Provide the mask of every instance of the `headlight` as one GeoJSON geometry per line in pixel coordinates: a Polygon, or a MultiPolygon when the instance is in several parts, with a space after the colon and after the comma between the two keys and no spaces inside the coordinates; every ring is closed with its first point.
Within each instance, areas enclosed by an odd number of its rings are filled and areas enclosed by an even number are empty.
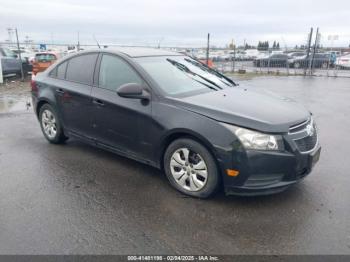
{"type": "Polygon", "coordinates": [[[255,131],[235,126],[227,124],[222,123],[223,125],[235,134],[246,149],[263,150],[277,150],[279,149],[278,142],[278,136],[262,133],[255,131]]]}

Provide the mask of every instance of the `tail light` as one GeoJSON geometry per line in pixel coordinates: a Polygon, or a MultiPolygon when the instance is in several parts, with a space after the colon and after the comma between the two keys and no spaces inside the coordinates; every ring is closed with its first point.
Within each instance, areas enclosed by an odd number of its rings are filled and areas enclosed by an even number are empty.
{"type": "Polygon", "coordinates": [[[32,79],[31,82],[31,91],[34,92],[38,92],[37,82],[36,84],[35,80],[32,79]]]}

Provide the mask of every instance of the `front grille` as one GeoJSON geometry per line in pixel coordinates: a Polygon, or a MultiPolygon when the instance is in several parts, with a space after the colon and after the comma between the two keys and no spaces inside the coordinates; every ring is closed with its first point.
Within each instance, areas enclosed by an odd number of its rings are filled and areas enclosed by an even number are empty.
{"type": "Polygon", "coordinates": [[[305,130],[306,126],[310,123],[311,119],[309,119],[300,123],[290,127],[289,129],[289,133],[297,133],[301,131],[305,130]]]}
{"type": "Polygon", "coordinates": [[[295,143],[299,151],[303,153],[311,151],[315,148],[318,142],[317,129],[312,117],[309,118],[309,119],[298,124],[290,127],[288,135],[295,143]]]}
{"type": "Polygon", "coordinates": [[[294,140],[299,150],[299,151],[304,152],[310,151],[310,150],[314,149],[317,143],[317,134],[316,129],[313,134],[311,136],[307,136],[303,138],[294,140]]]}

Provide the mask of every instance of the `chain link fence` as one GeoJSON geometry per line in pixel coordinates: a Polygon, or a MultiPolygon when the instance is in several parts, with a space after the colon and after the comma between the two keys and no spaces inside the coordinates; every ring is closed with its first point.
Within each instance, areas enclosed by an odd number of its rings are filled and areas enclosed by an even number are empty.
{"type": "MultiPolygon", "coordinates": [[[[222,73],[239,73],[283,75],[307,75],[337,77],[350,77],[350,35],[334,35],[324,36],[318,33],[314,44],[310,38],[311,32],[306,39],[295,39],[299,42],[305,44],[293,47],[287,47],[286,43],[280,47],[278,42],[278,47],[274,45],[272,48],[251,48],[230,46],[232,48],[210,48],[209,53],[210,65],[222,73]]],[[[54,50],[62,53],[63,55],[82,50],[92,49],[96,49],[98,45],[73,45],[35,44],[21,43],[21,54],[23,65],[28,67],[25,72],[30,71],[30,62],[35,53],[41,51],[40,48],[44,46],[47,51],[54,50]]],[[[164,49],[185,53],[205,63],[207,54],[205,48],[160,47],[164,49]]],[[[12,50],[18,53],[17,47],[2,43],[0,47],[4,47],[12,50]]],[[[118,45],[110,44],[108,47],[118,47],[123,45],[118,45]]],[[[136,46],[139,47],[153,47],[152,46],[136,46]]],[[[108,46],[101,45],[102,49],[108,46]]]]}
{"type": "Polygon", "coordinates": [[[310,75],[319,76],[342,77],[350,77],[350,36],[333,36],[323,37],[319,35],[317,43],[309,46],[303,45],[292,48],[274,49],[272,48],[267,50],[247,49],[242,48],[231,50],[232,49],[211,50],[209,57],[213,62],[213,67],[223,73],[243,73],[287,75],[310,75]],[[342,43],[348,43],[348,46],[339,47],[336,42],[341,39],[342,43]]]}

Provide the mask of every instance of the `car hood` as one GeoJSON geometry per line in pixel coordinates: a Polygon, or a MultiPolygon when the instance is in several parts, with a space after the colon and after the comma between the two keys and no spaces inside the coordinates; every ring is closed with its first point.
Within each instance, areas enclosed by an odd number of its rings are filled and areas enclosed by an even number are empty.
{"type": "Polygon", "coordinates": [[[210,92],[189,97],[172,99],[178,106],[185,109],[219,121],[264,132],[277,133],[281,133],[288,132],[290,126],[303,122],[310,117],[310,113],[302,106],[291,99],[279,96],[275,94],[264,91],[255,91],[246,86],[241,86],[213,92],[210,92]]]}

